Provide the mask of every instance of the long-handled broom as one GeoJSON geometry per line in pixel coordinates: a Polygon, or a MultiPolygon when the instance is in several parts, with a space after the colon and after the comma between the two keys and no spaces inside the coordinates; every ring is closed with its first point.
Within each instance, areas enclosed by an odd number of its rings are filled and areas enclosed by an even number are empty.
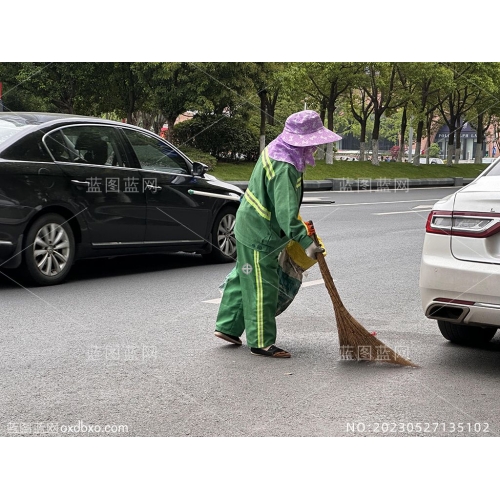
{"type": "MultiPolygon", "coordinates": [[[[352,317],[343,304],[338,293],[324,256],[322,253],[318,253],[317,258],[321,273],[325,284],[331,298],[335,314],[337,324],[341,354],[342,359],[352,359],[372,361],[381,361],[405,366],[418,367],[414,363],[396,353],[364,328],[357,320],[352,317]]],[[[316,233],[311,236],[319,247],[319,243],[316,233]]],[[[308,222],[313,226],[312,221],[308,222]]]]}

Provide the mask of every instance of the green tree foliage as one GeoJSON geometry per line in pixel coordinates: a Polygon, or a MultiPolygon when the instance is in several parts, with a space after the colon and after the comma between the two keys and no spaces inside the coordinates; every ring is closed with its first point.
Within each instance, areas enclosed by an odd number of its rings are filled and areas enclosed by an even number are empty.
{"type": "MultiPolygon", "coordinates": [[[[491,139],[486,136],[489,125],[497,122],[500,115],[500,63],[398,63],[384,62],[376,63],[322,62],[306,63],[218,62],[45,62],[0,63],[0,80],[3,84],[3,102],[6,110],[46,111],[101,116],[138,124],[157,133],[165,121],[172,133],[177,116],[191,110],[196,117],[192,125],[183,125],[179,133],[220,158],[235,157],[254,158],[257,151],[279,134],[288,115],[306,108],[318,111],[327,127],[340,132],[351,131],[360,137],[362,153],[370,134],[375,146],[380,135],[399,143],[402,152],[409,125],[416,130],[416,150],[421,151],[421,142],[425,136],[430,137],[443,122],[451,129],[448,145],[448,164],[457,148],[456,162],[460,154],[460,130],[466,120],[477,130],[476,161],[480,161],[482,144],[491,139]]],[[[374,147],[373,162],[378,161],[374,147]]]]}
{"type": "Polygon", "coordinates": [[[433,158],[437,158],[439,156],[440,150],[439,144],[435,143],[433,143],[428,147],[429,157],[433,158]]]}
{"type": "Polygon", "coordinates": [[[19,80],[18,75],[22,68],[22,63],[0,63],[0,80],[3,85],[3,93],[2,100],[4,111],[29,111],[36,110],[49,112],[57,110],[40,96],[31,92],[29,88],[25,88],[19,80]]]}
{"type": "MultiPolygon", "coordinates": [[[[159,112],[163,122],[168,123],[167,139],[171,140],[175,122],[178,116],[189,110],[191,106],[195,105],[197,92],[199,90],[198,83],[193,77],[197,75],[197,70],[188,63],[183,62],[179,63],[140,63],[136,65],[139,80],[147,95],[145,107],[149,113],[159,112]]],[[[164,123],[156,123],[155,130],[158,134],[158,128],[164,123]]]]}
{"type": "Polygon", "coordinates": [[[25,96],[26,102],[31,104],[42,101],[45,109],[56,112],[88,115],[98,113],[98,104],[108,76],[112,74],[111,67],[98,63],[15,63],[15,76],[9,78],[11,84],[15,82],[15,90],[25,96]]]}
{"type": "Polygon", "coordinates": [[[256,160],[259,154],[259,146],[258,137],[248,127],[243,119],[238,117],[206,115],[197,115],[191,120],[185,121],[175,126],[174,133],[174,141],[181,147],[186,144],[210,154],[219,160],[256,160]]]}

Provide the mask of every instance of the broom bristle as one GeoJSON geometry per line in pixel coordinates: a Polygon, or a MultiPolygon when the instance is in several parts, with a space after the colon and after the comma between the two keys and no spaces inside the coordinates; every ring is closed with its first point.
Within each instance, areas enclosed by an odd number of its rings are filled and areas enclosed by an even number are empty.
{"type": "Polygon", "coordinates": [[[347,310],[343,304],[337,291],[323,255],[320,253],[318,256],[318,261],[325,284],[331,297],[336,319],[338,331],[341,356],[342,359],[351,359],[371,361],[381,361],[406,366],[418,367],[416,365],[387,346],[364,328],[347,310]]]}

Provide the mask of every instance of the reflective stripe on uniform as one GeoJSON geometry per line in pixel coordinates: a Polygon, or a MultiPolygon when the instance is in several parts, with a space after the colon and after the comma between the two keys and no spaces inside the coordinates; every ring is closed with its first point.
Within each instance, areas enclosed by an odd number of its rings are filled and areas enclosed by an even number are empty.
{"type": "Polygon", "coordinates": [[[256,283],[256,311],[257,337],[258,347],[261,348],[266,347],[262,344],[264,344],[264,319],[263,298],[263,294],[262,277],[259,259],[260,253],[256,250],[254,250],[254,260],[256,283]]]}
{"type": "Polygon", "coordinates": [[[245,192],[244,197],[249,204],[255,209],[260,216],[269,221],[271,220],[271,213],[263,206],[252,192],[247,188],[245,192]]]}
{"type": "Polygon", "coordinates": [[[270,159],[268,153],[267,148],[265,148],[262,153],[263,167],[265,169],[267,177],[269,181],[275,177],[275,173],[270,159]]]}
{"type": "Polygon", "coordinates": [[[298,179],[295,187],[297,188],[295,189],[299,189],[301,185],[302,181],[302,177],[298,177],[300,178],[298,179]]]}

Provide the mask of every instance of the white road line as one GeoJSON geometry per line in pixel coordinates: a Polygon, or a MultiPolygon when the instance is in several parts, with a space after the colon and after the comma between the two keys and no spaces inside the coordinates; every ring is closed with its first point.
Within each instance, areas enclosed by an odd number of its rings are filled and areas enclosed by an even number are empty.
{"type": "Polygon", "coordinates": [[[316,204],[310,203],[312,204],[304,203],[302,205],[303,208],[311,209],[318,208],[323,208],[328,207],[332,208],[336,206],[334,203],[330,204],[316,204]]]}
{"type": "Polygon", "coordinates": [[[438,199],[432,199],[410,200],[391,201],[373,202],[365,202],[357,203],[341,204],[337,203],[332,206],[338,207],[341,206],[347,206],[370,205],[388,204],[409,203],[426,202],[433,201],[437,201],[441,198],[436,198],[438,199]]]}
{"type": "MultiPolygon", "coordinates": [[[[429,187],[418,187],[420,188],[414,187],[408,189],[412,191],[422,190],[426,190],[447,189],[453,189],[457,190],[460,186],[433,186],[429,187]]],[[[339,191],[334,191],[331,190],[327,191],[313,191],[318,194],[347,193],[355,193],[358,191],[345,191],[347,190],[339,191]]],[[[383,192],[385,191],[379,190],[380,191],[374,190],[370,191],[364,190],[366,192],[383,192]]],[[[394,189],[389,189],[390,190],[385,192],[396,192],[394,189]]],[[[305,192],[311,192],[310,190],[305,192]]],[[[401,189],[397,191],[402,191],[401,189]]]]}
{"type": "Polygon", "coordinates": [[[425,212],[429,212],[429,209],[424,209],[426,210],[418,210],[400,211],[391,212],[381,213],[375,213],[372,215],[386,215],[401,214],[414,213],[425,212]]]}
{"type": "Polygon", "coordinates": [[[307,282],[302,283],[302,288],[313,286],[325,283],[323,279],[318,279],[320,280],[315,280],[307,282]]]}
{"type": "Polygon", "coordinates": [[[221,298],[216,298],[218,299],[214,299],[202,301],[202,302],[207,303],[216,304],[220,304],[221,300],[221,298]]]}
{"type": "MultiPolygon", "coordinates": [[[[301,288],[304,288],[322,284],[324,283],[323,279],[318,279],[320,280],[316,280],[305,282],[303,282],[301,288]]],[[[203,301],[201,302],[212,304],[220,304],[221,300],[221,298],[215,298],[217,299],[212,299],[203,301]]]]}

